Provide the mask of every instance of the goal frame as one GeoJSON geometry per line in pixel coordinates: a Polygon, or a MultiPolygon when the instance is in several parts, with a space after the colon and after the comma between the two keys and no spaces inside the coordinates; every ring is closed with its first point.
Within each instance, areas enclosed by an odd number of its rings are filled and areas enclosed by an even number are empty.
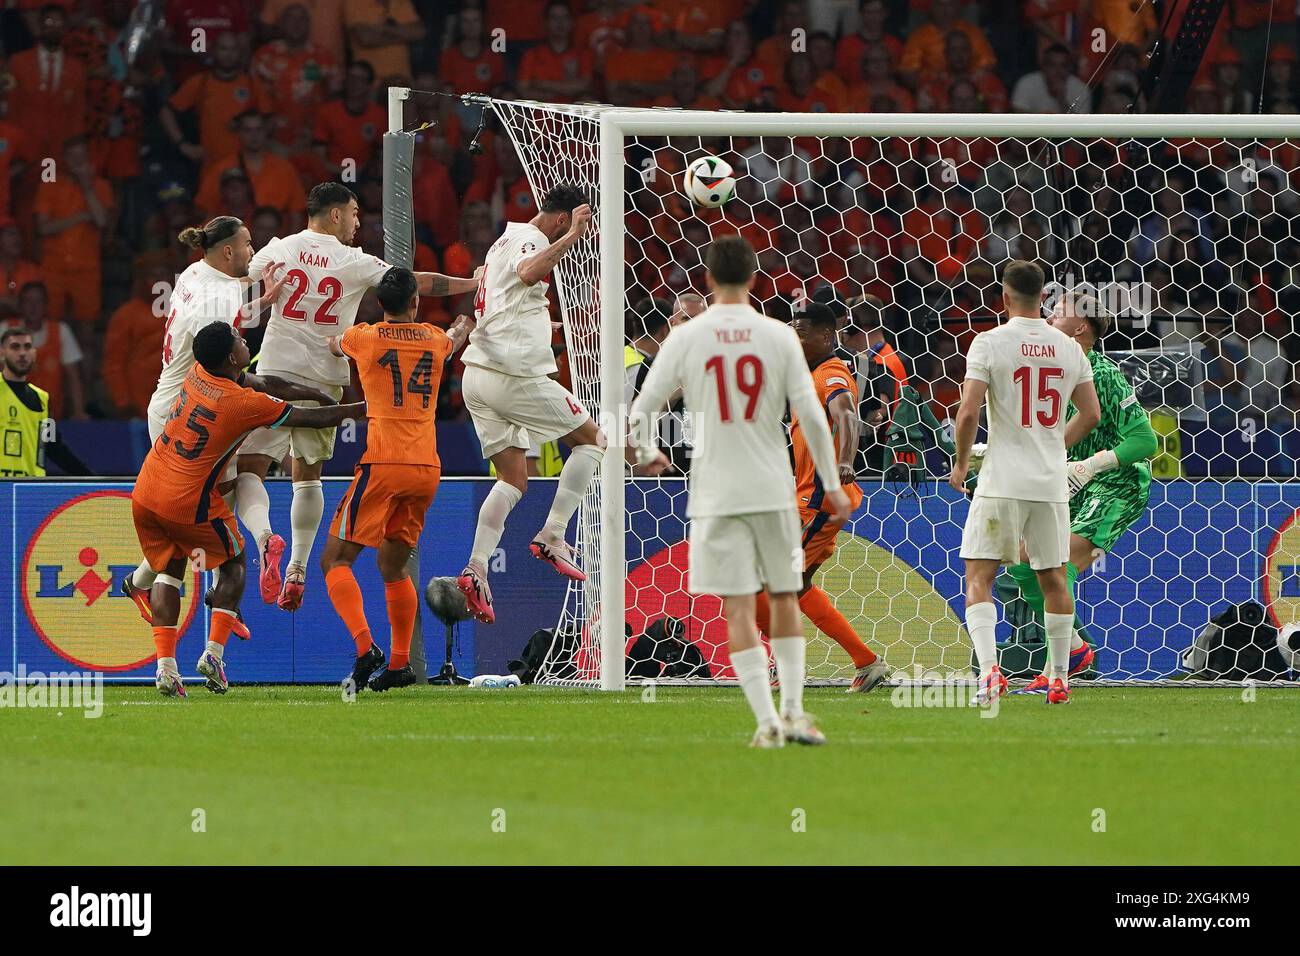
{"type": "MultiPolygon", "coordinates": [[[[1300,139],[1300,115],[1112,114],[757,113],[557,104],[518,100],[513,104],[560,112],[598,112],[598,156],[597,226],[599,231],[600,395],[620,396],[623,388],[624,212],[625,147],[629,136],[718,136],[961,137],[1065,139],[1088,137],[1145,138],[1300,139]]],[[[624,691],[626,544],[625,408],[612,415],[610,403],[602,401],[600,412],[608,444],[599,475],[601,498],[600,676],[599,688],[608,691],[624,691]]],[[[389,88],[390,131],[401,131],[404,101],[411,96],[408,88],[389,88]]],[[[462,101],[489,107],[493,98],[469,93],[462,101]]]]}

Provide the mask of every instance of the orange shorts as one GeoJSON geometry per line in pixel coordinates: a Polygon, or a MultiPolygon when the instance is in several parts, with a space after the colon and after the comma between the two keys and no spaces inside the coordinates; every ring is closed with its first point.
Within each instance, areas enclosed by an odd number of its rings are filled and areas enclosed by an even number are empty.
{"type": "Polygon", "coordinates": [[[133,500],[132,509],[135,528],[142,551],[152,570],[162,573],[175,558],[190,558],[201,569],[211,570],[240,555],[245,547],[234,516],[219,518],[200,524],[177,522],[163,517],[133,500]]]}
{"type": "Polygon", "coordinates": [[[386,539],[400,540],[410,548],[417,545],[427,511],[436,493],[440,478],[440,466],[388,463],[365,463],[358,465],[353,481],[335,512],[329,534],[342,540],[376,548],[386,539]]]}
{"type": "Polygon", "coordinates": [[[800,509],[800,520],[802,531],[802,543],[805,560],[805,570],[823,563],[834,553],[837,535],[844,525],[833,521],[828,512],[804,509],[800,509]]]}

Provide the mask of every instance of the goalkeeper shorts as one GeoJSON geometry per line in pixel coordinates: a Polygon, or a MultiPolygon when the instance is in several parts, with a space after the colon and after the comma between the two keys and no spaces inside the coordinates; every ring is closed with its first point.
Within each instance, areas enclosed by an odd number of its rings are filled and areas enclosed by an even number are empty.
{"type": "Polygon", "coordinates": [[[1071,533],[1085,539],[1104,552],[1111,551],[1115,543],[1148,508],[1148,494],[1122,494],[1112,489],[1090,485],[1083,489],[1071,503],[1071,533]]]}

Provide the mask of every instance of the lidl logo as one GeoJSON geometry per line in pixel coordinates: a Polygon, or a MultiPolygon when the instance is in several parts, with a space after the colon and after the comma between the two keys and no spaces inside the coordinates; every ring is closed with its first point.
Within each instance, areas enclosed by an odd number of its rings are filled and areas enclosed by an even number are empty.
{"type": "Polygon", "coordinates": [[[1300,620],[1300,525],[1297,521],[1300,510],[1287,518],[1278,529],[1266,552],[1261,589],[1264,605],[1268,610],[1273,623],[1278,626],[1300,620]]]}
{"type": "MultiPolygon", "coordinates": [[[[39,637],[60,657],[84,669],[106,671],[132,670],[150,662],[155,655],[151,629],[141,619],[133,602],[121,594],[121,582],[134,571],[141,558],[133,523],[129,493],[121,491],[96,491],[71,499],[50,513],[35,531],[27,545],[21,570],[22,603],[30,622],[39,637]]],[[[196,571],[183,589],[181,597],[181,633],[193,620],[202,583],[196,571]]]]}

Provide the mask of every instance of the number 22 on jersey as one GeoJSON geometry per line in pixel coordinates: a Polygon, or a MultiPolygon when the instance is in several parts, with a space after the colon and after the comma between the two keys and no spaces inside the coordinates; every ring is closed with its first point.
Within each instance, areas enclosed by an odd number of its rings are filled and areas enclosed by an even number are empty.
{"type": "MultiPolygon", "coordinates": [[[[343,295],[343,287],[341,281],[333,276],[326,276],[321,279],[315,292],[322,300],[312,316],[313,323],[319,325],[337,325],[339,320],[337,315],[332,311],[343,295]]],[[[300,306],[301,301],[310,291],[311,280],[302,269],[293,269],[286,275],[286,283],[292,290],[282,309],[283,317],[292,321],[307,322],[307,314],[300,306]]]]}

